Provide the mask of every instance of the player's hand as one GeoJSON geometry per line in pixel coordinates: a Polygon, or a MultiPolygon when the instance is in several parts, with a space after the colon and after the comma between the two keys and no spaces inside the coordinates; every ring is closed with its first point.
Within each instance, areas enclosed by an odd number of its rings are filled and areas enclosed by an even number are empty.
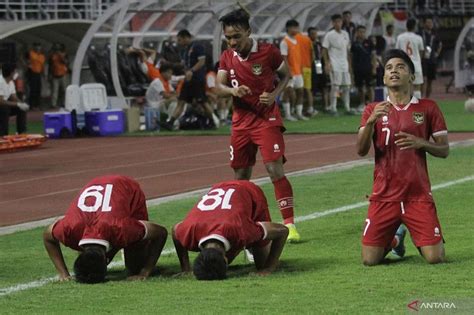
{"type": "Polygon", "coordinates": [[[240,98],[244,96],[252,94],[251,89],[248,87],[244,85],[242,85],[238,87],[232,89],[232,94],[234,97],[238,97],[240,98]]]}
{"type": "Polygon", "coordinates": [[[18,102],[17,105],[21,110],[26,112],[27,111],[29,110],[29,105],[23,102],[18,102]]]}
{"type": "Polygon", "coordinates": [[[72,280],[72,276],[68,275],[62,275],[60,276],[59,277],[59,282],[67,282],[72,280]]]}
{"type": "Polygon", "coordinates": [[[140,275],[135,275],[127,277],[127,280],[130,281],[142,281],[147,279],[149,277],[142,275],[138,274],[140,275]]]}
{"type": "Polygon", "coordinates": [[[401,131],[397,133],[396,132],[395,137],[398,138],[395,142],[395,144],[401,149],[399,150],[414,149],[420,149],[424,147],[426,141],[423,139],[407,133],[401,131]]]}
{"type": "Polygon", "coordinates": [[[391,105],[391,103],[387,101],[385,101],[378,103],[374,108],[374,109],[370,117],[368,118],[367,123],[375,123],[380,117],[388,115],[391,105]]]}
{"type": "Polygon", "coordinates": [[[261,104],[268,106],[272,105],[275,101],[276,96],[272,93],[264,92],[259,96],[259,100],[261,104]]]}
{"type": "Polygon", "coordinates": [[[184,278],[192,276],[192,272],[190,271],[182,271],[184,272],[180,272],[176,274],[172,275],[172,278],[184,278]]]}
{"type": "Polygon", "coordinates": [[[272,272],[271,270],[267,269],[264,269],[260,270],[256,272],[252,272],[249,274],[250,276],[259,277],[264,277],[269,276],[272,272]]]}
{"type": "Polygon", "coordinates": [[[191,70],[189,70],[185,72],[185,79],[186,81],[190,81],[192,79],[193,73],[191,70]]]}

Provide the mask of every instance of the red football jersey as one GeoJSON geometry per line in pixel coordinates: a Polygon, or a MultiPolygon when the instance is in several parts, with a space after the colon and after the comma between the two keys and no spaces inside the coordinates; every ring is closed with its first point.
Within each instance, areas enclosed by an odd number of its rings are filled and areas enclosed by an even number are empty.
{"type": "MultiPolygon", "coordinates": [[[[369,200],[378,201],[433,201],[427,167],[425,151],[411,149],[401,150],[394,142],[398,138],[394,135],[401,131],[429,141],[431,136],[447,135],[447,129],[443,115],[436,103],[428,99],[417,100],[414,96],[408,105],[402,106],[392,105],[388,115],[378,119],[374,127],[374,134],[373,138],[375,153],[375,162],[373,192],[369,200]]],[[[374,108],[377,103],[372,103],[367,105],[361,119],[361,127],[364,127],[374,108]]]]}
{"type": "Polygon", "coordinates": [[[179,223],[175,230],[176,237],[185,248],[192,251],[198,251],[200,247],[206,240],[217,239],[224,243],[228,257],[233,257],[246,246],[252,246],[265,238],[266,233],[260,222],[267,222],[271,220],[265,195],[259,187],[251,182],[242,180],[236,180],[219,183],[213,186],[207,194],[196,204],[183,221],[179,223]]]}
{"type": "Polygon", "coordinates": [[[146,233],[145,227],[139,220],[148,220],[145,196],[138,183],[134,180],[125,176],[112,175],[95,178],[87,184],[69,206],[64,218],[56,222],[52,231],[53,237],[65,245],[76,250],[81,250],[80,245],[91,243],[104,245],[108,250],[110,247],[123,248],[143,239],[146,233]]]}
{"type": "Polygon", "coordinates": [[[254,128],[265,128],[273,126],[283,126],[283,122],[281,116],[280,111],[276,103],[269,106],[260,104],[259,97],[263,92],[272,92],[276,87],[275,83],[277,78],[276,71],[282,64],[283,60],[279,50],[273,45],[265,43],[258,44],[254,39],[253,44],[248,57],[244,59],[231,49],[224,51],[221,56],[219,64],[219,71],[226,71],[229,86],[236,87],[244,85],[250,88],[252,93],[241,98],[233,97],[233,101],[234,107],[232,121],[232,126],[234,130],[240,130],[254,128]]]}

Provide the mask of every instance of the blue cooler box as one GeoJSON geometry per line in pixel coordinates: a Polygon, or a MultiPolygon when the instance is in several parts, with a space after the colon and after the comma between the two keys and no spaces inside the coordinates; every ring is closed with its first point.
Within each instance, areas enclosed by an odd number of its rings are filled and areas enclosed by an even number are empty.
{"type": "Polygon", "coordinates": [[[104,136],[123,134],[124,130],[124,114],[123,110],[119,109],[112,109],[114,110],[93,111],[85,112],[85,124],[88,131],[91,135],[104,136]]]}
{"type": "Polygon", "coordinates": [[[43,117],[44,127],[45,132],[49,138],[54,138],[69,137],[75,134],[76,129],[71,112],[45,112],[43,117]]]}

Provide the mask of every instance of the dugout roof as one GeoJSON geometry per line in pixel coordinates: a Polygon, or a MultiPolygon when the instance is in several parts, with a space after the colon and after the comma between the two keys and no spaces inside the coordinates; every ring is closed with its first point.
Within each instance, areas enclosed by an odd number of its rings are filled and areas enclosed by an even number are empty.
{"type": "MultiPolygon", "coordinates": [[[[369,34],[380,5],[391,0],[354,1],[321,1],[242,0],[121,0],[111,7],[91,26],[81,42],[74,62],[72,84],[80,84],[80,73],[87,48],[94,40],[108,40],[111,45],[111,55],[112,75],[117,96],[123,97],[117,75],[116,47],[119,42],[141,46],[146,41],[161,41],[175,35],[181,29],[187,29],[198,39],[207,39],[215,43],[220,43],[222,38],[222,31],[218,20],[220,16],[240,7],[248,11],[251,17],[251,26],[254,37],[269,39],[281,38],[284,34],[284,27],[287,19],[296,19],[300,24],[301,29],[305,30],[310,26],[314,26],[324,32],[331,27],[330,15],[348,10],[352,12],[352,20],[357,24],[366,24],[369,34]]],[[[221,45],[213,45],[213,57],[215,61],[220,54],[221,45]]]]}

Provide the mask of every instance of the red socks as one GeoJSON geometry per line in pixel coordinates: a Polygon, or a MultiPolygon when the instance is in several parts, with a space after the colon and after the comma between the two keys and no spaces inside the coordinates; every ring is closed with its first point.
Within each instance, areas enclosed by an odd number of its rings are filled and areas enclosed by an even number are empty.
{"type": "Polygon", "coordinates": [[[276,199],[280,209],[281,215],[282,215],[284,224],[294,224],[293,196],[293,192],[292,187],[290,183],[285,176],[282,178],[277,180],[273,182],[275,194],[276,199]]]}

